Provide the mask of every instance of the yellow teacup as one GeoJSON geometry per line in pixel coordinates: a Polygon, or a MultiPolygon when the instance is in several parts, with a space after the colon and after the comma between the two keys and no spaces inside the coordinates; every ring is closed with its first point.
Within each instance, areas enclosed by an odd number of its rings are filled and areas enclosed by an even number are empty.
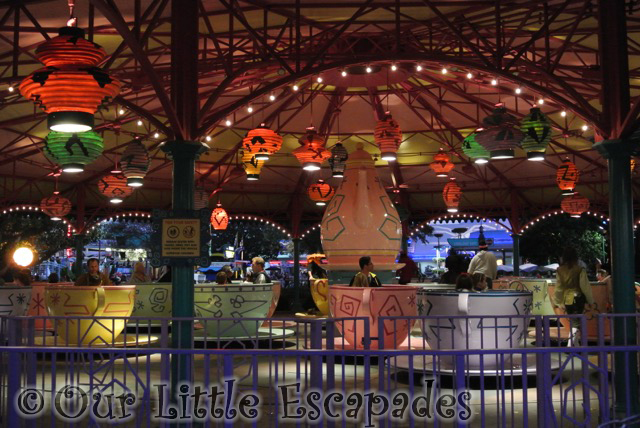
{"type": "Polygon", "coordinates": [[[122,333],[126,323],[126,319],[131,315],[135,298],[135,285],[119,286],[77,286],[69,287],[52,285],[45,288],[45,301],[49,315],[56,316],[69,317],[69,319],[56,319],[56,331],[64,343],[73,344],[99,344],[109,345],[114,343],[116,337],[122,333]],[[78,319],[75,317],[121,317],[123,318],[83,319],[78,319]]]}
{"type": "Polygon", "coordinates": [[[311,291],[312,297],[315,303],[321,314],[326,316],[329,315],[329,284],[327,279],[316,279],[311,281],[311,291]]]}

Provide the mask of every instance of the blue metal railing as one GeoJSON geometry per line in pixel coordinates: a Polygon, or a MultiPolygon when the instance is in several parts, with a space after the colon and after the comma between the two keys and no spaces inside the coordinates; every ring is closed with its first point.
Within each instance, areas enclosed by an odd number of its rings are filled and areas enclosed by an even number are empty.
{"type": "MultiPolygon", "coordinates": [[[[352,318],[319,320],[295,319],[270,320],[248,319],[261,329],[242,337],[213,337],[214,325],[230,321],[213,319],[179,319],[193,322],[193,349],[170,350],[171,320],[167,319],[130,318],[121,336],[87,344],[71,344],[54,334],[61,332],[60,320],[67,329],[91,317],[47,317],[51,330],[37,330],[38,317],[0,317],[0,386],[0,414],[2,426],[106,426],[110,423],[134,427],[170,426],[169,410],[159,408],[169,402],[170,359],[177,355],[189,355],[193,380],[202,387],[218,386],[220,392],[231,381],[237,394],[259,394],[260,419],[234,417],[226,426],[267,426],[312,425],[322,422],[323,426],[510,426],[518,427],[613,426],[633,426],[637,421],[629,397],[616,397],[612,379],[614,358],[633,363],[640,346],[611,344],[613,319],[622,315],[599,315],[597,331],[587,332],[587,320],[579,315],[561,318],[579,318],[585,334],[580,346],[566,347],[566,337],[557,317],[388,317],[378,319],[377,328],[371,329],[367,318],[352,318]],[[457,350],[431,348],[455,332],[465,332],[457,350]],[[307,398],[321,407],[321,421],[293,419],[297,409],[315,417],[312,406],[302,406],[307,398]],[[375,349],[384,335],[391,335],[399,345],[391,349],[375,349]],[[116,417],[110,422],[99,417],[108,413],[104,404],[111,393],[116,417]],[[353,337],[361,337],[361,343],[350,344],[338,333],[352,327],[353,337]],[[357,406],[358,399],[363,400],[359,423],[346,411],[357,406]],[[526,334],[506,336],[502,332],[525,324],[526,334]],[[402,418],[395,412],[405,398],[410,404],[402,418]],[[408,323],[414,329],[406,340],[398,336],[408,323]],[[283,407],[284,401],[295,398],[299,389],[302,402],[283,407]],[[74,417],[83,407],[83,392],[90,404],[81,417],[74,417]],[[44,408],[31,418],[26,414],[35,410],[42,396],[44,408]],[[119,418],[123,406],[133,413],[129,418],[119,418]],[[131,392],[135,405],[120,405],[131,392]],[[478,331],[483,330],[478,343],[468,336],[478,331]],[[92,401],[90,394],[101,393],[101,401],[92,401]],[[307,394],[318,392],[317,401],[307,394]],[[328,400],[328,411],[322,406],[328,400]],[[390,407],[385,410],[385,397],[390,407]]],[[[212,416],[201,421],[202,426],[223,426],[226,421],[212,416]]],[[[96,321],[109,328],[117,323],[117,318],[101,318],[96,321]]],[[[184,422],[195,423],[191,401],[184,422]]]]}

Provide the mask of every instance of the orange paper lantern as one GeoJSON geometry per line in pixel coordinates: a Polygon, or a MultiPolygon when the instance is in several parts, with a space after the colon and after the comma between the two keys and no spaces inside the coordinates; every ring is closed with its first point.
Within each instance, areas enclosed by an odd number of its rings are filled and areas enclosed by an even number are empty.
{"type": "Polygon", "coordinates": [[[249,131],[243,141],[242,147],[244,151],[254,154],[258,160],[266,161],[273,154],[279,151],[282,145],[283,138],[274,131],[270,129],[263,123],[257,128],[249,131]]]}
{"type": "Polygon", "coordinates": [[[582,196],[577,193],[572,194],[574,195],[567,196],[562,200],[561,205],[562,210],[567,213],[576,218],[580,217],[580,215],[588,210],[590,206],[590,202],[586,197],[582,196]]]}
{"type": "Polygon", "coordinates": [[[101,193],[110,199],[110,203],[121,203],[124,199],[132,194],[135,189],[127,185],[127,180],[125,176],[120,174],[116,175],[108,175],[103,177],[98,183],[98,188],[101,193]]]}
{"type": "Polygon", "coordinates": [[[447,212],[458,212],[458,208],[462,192],[460,186],[456,183],[452,177],[451,181],[446,184],[443,190],[443,197],[444,201],[447,206],[447,212]]]}
{"type": "Polygon", "coordinates": [[[213,211],[210,218],[211,224],[215,230],[226,230],[228,226],[229,222],[229,217],[226,211],[222,207],[220,203],[218,203],[216,208],[213,211]]]}
{"type": "Polygon", "coordinates": [[[249,152],[244,152],[242,159],[243,166],[247,175],[247,180],[258,180],[260,176],[262,166],[264,165],[264,161],[256,159],[255,155],[249,152]]]}
{"type": "Polygon", "coordinates": [[[72,206],[71,201],[64,197],[58,195],[55,195],[42,199],[40,205],[41,210],[46,214],[51,217],[52,220],[61,220],[65,216],[70,213],[72,206]]]}
{"type": "Polygon", "coordinates": [[[394,120],[389,112],[385,112],[385,117],[377,122],[374,132],[374,139],[376,143],[381,151],[381,159],[388,161],[395,161],[397,157],[396,154],[399,147],[402,141],[402,133],[398,123],[394,120]]]}
{"type": "Polygon", "coordinates": [[[319,206],[324,206],[327,202],[331,200],[335,193],[335,189],[323,180],[320,179],[315,183],[308,187],[308,196],[319,206]]]}
{"type": "Polygon", "coordinates": [[[43,43],[36,51],[39,59],[47,66],[35,71],[22,81],[19,88],[22,95],[31,100],[48,114],[48,125],[51,130],[65,132],[81,132],[90,130],[93,126],[93,116],[98,109],[117,95],[121,86],[121,82],[96,66],[106,55],[102,48],[84,39],[84,31],[75,27],[63,27],[58,36],[43,43]]]}
{"type": "Polygon", "coordinates": [[[298,142],[302,145],[292,152],[294,155],[302,165],[305,170],[313,171],[321,169],[321,164],[331,156],[331,152],[324,148],[325,142],[315,131],[313,127],[307,128],[307,133],[298,142]]]}
{"type": "Polygon", "coordinates": [[[455,165],[451,162],[449,155],[445,153],[443,149],[439,149],[441,150],[434,156],[434,161],[429,165],[436,174],[437,177],[447,177],[449,172],[453,169],[455,165]]]}
{"type": "Polygon", "coordinates": [[[570,161],[567,158],[558,168],[556,176],[556,181],[560,189],[563,190],[563,195],[572,195],[579,178],[579,172],[576,166],[570,161]]]}

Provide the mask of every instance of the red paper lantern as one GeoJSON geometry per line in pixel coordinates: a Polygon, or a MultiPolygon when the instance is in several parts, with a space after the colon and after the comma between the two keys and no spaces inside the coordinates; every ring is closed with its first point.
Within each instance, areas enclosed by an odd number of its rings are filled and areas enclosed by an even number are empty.
{"type": "Polygon", "coordinates": [[[256,159],[264,161],[268,160],[271,155],[279,151],[282,146],[283,138],[274,131],[270,129],[263,123],[257,128],[249,131],[244,139],[242,144],[243,150],[256,156],[256,159]]]}
{"type": "Polygon", "coordinates": [[[123,153],[121,159],[120,164],[123,174],[127,179],[127,185],[133,187],[141,187],[143,184],[143,180],[149,168],[150,160],[148,152],[141,141],[136,139],[130,142],[123,153]]]}
{"type": "Polygon", "coordinates": [[[556,181],[560,189],[563,190],[563,195],[572,195],[576,185],[579,178],[579,172],[576,166],[570,161],[567,158],[558,168],[556,176],[556,181]]]}
{"type": "Polygon", "coordinates": [[[582,196],[577,193],[572,194],[574,195],[567,196],[562,200],[561,205],[562,210],[567,213],[576,218],[580,217],[580,215],[588,210],[590,206],[590,202],[586,197],[582,196]]]}
{"type": "Polygon", "coordinates": [[[397,157],[396,154],[399,147],[402,141],[402,133],[398,123],[394,120],[389,112],[385,112],[385,117],[377,122],[374,132],[374,136],[375,142],[381,150],[381,159],[388,161],[395,161],[397,157]]]}
{"type": "Polygon", "coordinates": [[[52,220],[61,220],[65,216],[71,212],[72,205],[70,200],[64,197],[58,195],[55,195],[42,199],[40,205],[41,210],[46,214],[51,217],[52,220]]]}
{"type": "Polygon", "coordinates": [[[226,230],[228,226],[229,222],[229,217],[226,211],[222,207],[220,203],[218,203],[216,208],[213,211],[210,218],[211,224],[215,230],[226,230]]]}
{"type": "Polygon", "coordinates": [[[302,145],[292,152],[294,155],[302,165],[304,169],[310,171],[319,170],[323,162],[331,156],[331,152],[326,149],[324,141],[315,131],[313,127],[307,128],[307,133],[298,142],[302,145]]]}
{"type": "Polygon", "coordinates": [[[309,198],[315,202],[319,206],[324,206],[327,202],[331,200],[335,193],[335,189],[323,180],[320,179],[315,183],[308,187],[308,194],[309,198]]]}
{"type": "Polygon", "coordinates": [[[22,81],[19,87],[21,94],[26,98],[30,99],[47,113],[49,129],[64,132],[82,132],[90,130],[93,126],[93,116],[98,109],[117,95],[121,86],[121,82],[96,66],[106,55],[101,47],[84,39],[84,31],[75,27],[63,27],[58,36],[43,43],[36,51],[39,59],[47,66],[35,71],[22,81]]]}
{"type": "Polygon", "coordinates": [[[443,190],[443,197],[444,201],[447,206],[447,211],[451,213],[458,212],[458,208],[462,192],[460,186],[456,183],[452,177],[451,181],[446,184],[443,190]]]}
{"type": "Polygon", "coordinates": [[[447,177],[449,172],[453,169],[455,165],[451,162],[449,155],[445,153],[443,149],[439,149],[441,150],[434,156],[434,161],[430,165],[430,166],[436,174],[437,177],[447,177]]]}
{"type": "Polygon", "coordinates": [[[127,178],[123,175],[119,174],[117,175],[108,175],[103,177],[98,183],[98,188],[101,193],[110,199],[110,202],[115,204],[123,202],[124,199],[132,194],[135,189],[127,185],[127,178]]]}

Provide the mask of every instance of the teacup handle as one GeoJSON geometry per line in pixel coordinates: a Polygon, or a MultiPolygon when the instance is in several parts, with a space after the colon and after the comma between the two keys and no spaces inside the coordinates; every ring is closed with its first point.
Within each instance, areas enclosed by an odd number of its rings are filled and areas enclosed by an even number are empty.
{"type": "Polygon", "coordinates": [[[100,286],[96,288],[97,306],[93,316],[102,316],[106,305],[106,297],[104,287],[100,286]]]}
{"type": "MultiPolygon", "coordinates": [[[[463,292],[458,293],[458,315],[469,315],[469,293],[463,292]]],[[[460,318],[456,320],[458,321],[458,326],[462,332],[467,333],[469,328],[469,323],[464,319],[460,318]]]]}

